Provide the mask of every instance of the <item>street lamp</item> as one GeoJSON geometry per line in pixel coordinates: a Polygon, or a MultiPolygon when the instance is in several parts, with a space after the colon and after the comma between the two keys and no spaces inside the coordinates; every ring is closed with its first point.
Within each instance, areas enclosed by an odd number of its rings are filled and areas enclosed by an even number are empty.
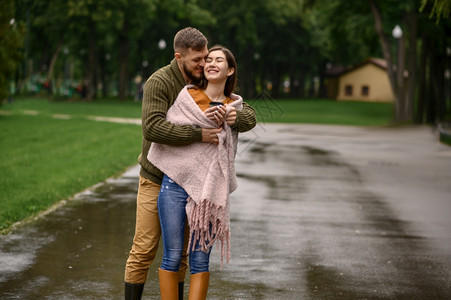
{"type": "MultiPolygon", "coordinates": [[[[158,46],[159,50],[163,51],[166,48],[167,44],[165,40],[164,39],[160,39],[158,43],[158,46]]],[[[160,55],[159,55],[162,62],[164,65],[164,55],[163,53],[163,57],[160,55]]]]}
{"type": "Polygon", "coordinates": [[[398,25],[397,25],[393,28],[392,32],[392,36],[396,39],[398,40],[402,37],[403,33],[403,32],[400,26],[398,25]]]}
{"type": "MultiPolygon", "coordinates": [[[[395,71],[398,72],[402,72],[402,70],[398,70],[398,66],[400,61],[400,54],[401,56],[399,44],[401,37],[402,39],[403,32],[400,26],[398,25],[397,25],[393,28],[392,32],[392,36],[396,39],[396,65],[395,63],[396,68],[395,71]]],[[[396,79],[396,76],[395,77],[396,79]]]]}
{"type": "Polygon", "coordinates": [[[158,47],[160,50],[164,50],[165,49],[167,45],[165,40],[164,39],[160,39],[160,41],[158,43],[158,47]]]}

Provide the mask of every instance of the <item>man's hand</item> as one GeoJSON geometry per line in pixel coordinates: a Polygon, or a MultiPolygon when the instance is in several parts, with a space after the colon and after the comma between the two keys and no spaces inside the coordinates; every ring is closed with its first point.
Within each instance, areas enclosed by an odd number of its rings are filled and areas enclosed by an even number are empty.
{"type": "Polygon", "coordinates": [[[217,145],[219,144],[219,139],[217,135],[219,133],[222,131],[222,126],[221,128],[209,129],[202,128],[201,130],[202,134],[202,142],[211,143],[217,145]]]}
{"type": "Polygon", "coordinates": [[[222,106],[217,106],[211,107],[205,110],[204,113],[206,117],[215,122],[218,126],[222,126],[223,123],[225,119],[226,110],[225,106],[221,105],[222,106]]]}
{"type": "Polygon", "coordinates": [[[226,123],[230,126],[234,125],[236,122],[237,113],[236,112],[236,108],[232,106],[229,106],[230,110],[226,117],[226,123]]]}

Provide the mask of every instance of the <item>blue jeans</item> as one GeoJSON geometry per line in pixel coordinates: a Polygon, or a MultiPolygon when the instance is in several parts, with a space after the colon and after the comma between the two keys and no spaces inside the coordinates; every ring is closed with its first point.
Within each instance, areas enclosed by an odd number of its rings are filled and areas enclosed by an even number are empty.
{"type": "MultiPolygon", "coordinates": [[[[184,189],[166,175],[164,175],[158,199],[158,211],[159,215],[164,247],[161,269],[174,272],[179,271],[181,260],[183,254],[184,236],[185,227],[187,222],[185,209],[187,202],[188,195],[184,189]]],[[[197,242],[194,251],[189,251],[189,261],[190,273],[193,274],[209,271],[209,263],[211,247],[209,247],[208,252],[200,251],[197,242]]]]}

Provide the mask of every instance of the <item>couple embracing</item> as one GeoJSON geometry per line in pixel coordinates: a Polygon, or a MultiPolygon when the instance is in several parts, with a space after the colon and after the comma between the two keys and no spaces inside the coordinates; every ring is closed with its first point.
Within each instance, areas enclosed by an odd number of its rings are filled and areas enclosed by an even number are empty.
{"type": "Polygon", "coordinates": [[[188,27],[179,31],[174,38],[174,58],[171,63],[152,74],[145,84],[142,107],[142,151],[138,159],[141,166],[137,199],[136,225],[133,243],[125,268],[125,299],[141,299],[149,267],[155,257],[161,235],[163,239],[163,258],[159,273],[161,299],[183,299],[184,281],[189,259],[190,275],[189,300],[206,299],[210,275],[209,270],[210,252],[215,241],[220,243],[221,262],[230,260],[229,194],[237,188],[234,165],[238,133],[248,131],[256,125],[255,111],[234,92],[237,78],[237,64],[231,51],[222,46],[207,47],[207,38],[195,28],[188,27]]]}

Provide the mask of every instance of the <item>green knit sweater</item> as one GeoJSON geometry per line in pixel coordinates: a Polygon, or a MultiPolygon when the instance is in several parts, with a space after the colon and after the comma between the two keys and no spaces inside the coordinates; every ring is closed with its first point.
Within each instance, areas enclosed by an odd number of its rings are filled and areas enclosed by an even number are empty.
{"type": "MultiPolygon", "coordinates": [[[[142,151],[138,158],[141,168],[140,175],[158,184],[161,184],[163,173],[147,160],[147,154],[152,142],[177,146],[181,146],[190,144],[194,142],[202,142],[201,128],[188,125],[181,126],[175,125],[165,120],[167,111],[173,104],[179,93],[185,85],[184,79],[175,59],[173,59],[170,64],[158,70],[150,76],[145,84],[142,105],[142,131],[143,135],[142,144],[142,151]]],[[[244,132],[253,128],[256,124],[255,110],[247,104],[243,102],[243,110],[237,112],[237,118],[236,123],[231,127],[239,132],[244,132]]]]}

